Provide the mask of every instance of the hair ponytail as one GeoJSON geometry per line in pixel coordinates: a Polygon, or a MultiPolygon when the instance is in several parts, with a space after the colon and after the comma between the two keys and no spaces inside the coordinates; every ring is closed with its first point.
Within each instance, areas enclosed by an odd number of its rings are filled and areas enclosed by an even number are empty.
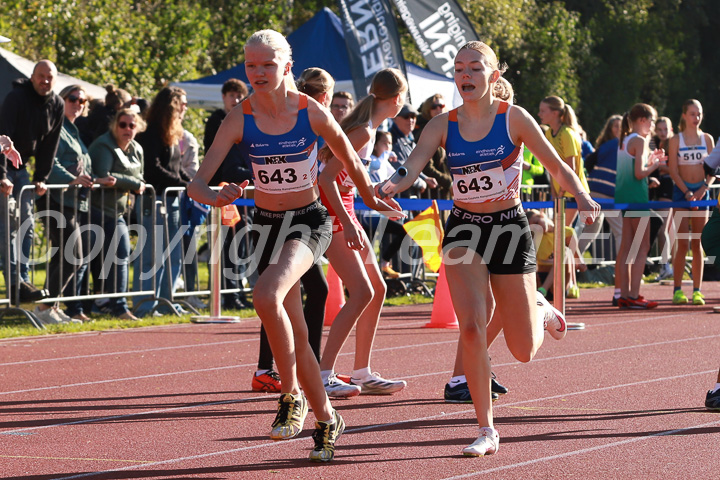
{"type": "MultiPolygon", "coordinates": [[[[407,81],[399,70],[392,68],[387,68],[377,72],[372,80],[369,93],[366,97],[359,101],[346,117],[341,121],[340,125],[343,131],[347,134],[358,128],[363,127],[368,124],[372,116],[374,110],[375,102],[390,99],[407,91],[407,81]]],[[[332,155],[332,153],[326,144],[318,153],[318,158],[325,163],[332,155]]]]}

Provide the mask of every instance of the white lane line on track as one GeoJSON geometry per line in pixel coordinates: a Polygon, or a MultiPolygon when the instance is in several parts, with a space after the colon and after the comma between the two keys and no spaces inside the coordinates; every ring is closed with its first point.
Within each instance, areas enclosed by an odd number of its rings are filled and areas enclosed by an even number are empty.
{"type": "MultiPolygon", "coordinates": [[[[249,342],[258,341],[259,337],[249,339],[235,340],[219,342],[214,342],[195,344],[151,348],[139,350],[134,350],[111,352],[106,352],[94,354],[80,355],[65,357],[58,357],[43,359],[34,359],[15,362],[4,363],[0,363],[0,367],[6,366],[25,365],[55,361],[74,360],[119,355],[156,352],[157,351],[164,351],[176,349],[191,348],[229,344],[245,343],[249,342]]],[[[393,328],[421,325],[428,322],[413,322],[403,324],[393,325],[393,328]]],[[[382,325],[378,330],[383,330],[382,325]]],[[[384,329],[387,329],[387,324],[384,329]]]]}
{"type": "Polygon", "coordinates": [[[457,476],[449,477],[442,480],[456,480],[478,476],[530,465],[566,458],[591,452],[646,440],[656,437],[666,436],[712,426],[720,425],[720,420],[716,421],[694,426],[671,430],[666,431],[653,434],[595,446],[554,455],[489,469],[457,476]]]}
{"type": "MultiPolygon", "coordinates": [[[[109,473],[132,470],[176,463],[224,455],[266,447],[283,446],[300,441],[307,441],[306,437],[303,437],[281,442],[268,442],[262,444],[215,452],[148,463],[126,467],[57,478],[56,480],[71,480],[90,477],[109,473]]],[[[528,400],[499,405],[493,408],[511,407],[512,406],[580,395],[597,392],[672,380],[683,379],[690,376],[705,375],[717,372],[713,369],[704,371],[640,381],[607,387],[603,387],[528,400]]],[[[720,420],[716,422],[662,432],[655,434],[614,443],[584,449],[516,464],[457,477],[450,477],[454,479],[459,479],[499,470],[513,468],[557,458],[561,458],[587,452],[659,436],[720,424],[720,420]]],[[[474,408],[450,413],[443,413],[426,417],[363,427],[346,429],[346,433],[355,433],[412,423],[439,419],[474,413],[474,408]]]]}
{"type": "MultiPolygon", "coordinates": [[[[144,375],[133,377],[128,377],[70,384],[47,386],[14,391],[0,392],[0,396],[5,395],[25,393],[48,390],[100,384],[138,380],[168,376],[209,372],[211,371],[250,367],[254,367],[256,363],[249,364],[227,365],[202,369],[144,375]]],[[[455,344],[456,340],[451,341],[435,342],[402,346],[397,346],[373,349],[373,352],[394,351],[401,349],[448,344],[448,343],[455,344]]],[[[355,354],[352,352],[340,354],[342,356],[355,354]]]]}
{"type": "MultiPolygon", "coordinates": [[[[254,365],[255,364],[245,364],[215,367],[204,369],[154,374],[141,376],[78,383],[34,388],[15,391],[4,392],[0,392],[0,396],[5,395],[25,393],[36,391],[43,391],[55,389],[85,386],[115,382],[139,380],[158,377],[185,374],[201,373],[211,371],[228,369],[250,367],[254,365]]],[[[720,337],[720,334],[700,337],[694,337],[682,339],[678,339],[659,342],[606,349],[601,350],[533,359],[533,362],[539,362],[609,353],[626,350],[640,348],[659,346],[690,341],[713,339],[720,337]]],[[[457,342],[453,340],[451,341],[435,342],[374,349],[374,352],[380,352],[389,350],[396,351],[400,349],[415,348],[453,343],[457,342]]],[[[517,365],[521,362],[511,362],[493,365],[493,367],[500,367],[517,365]]],[[[403,378],[413,378],[439,374],[444,372],[434,372],[436,373],[406,376],[403,378]]],[[[352,351],[341,355],[353,355],[352,351]]]]}

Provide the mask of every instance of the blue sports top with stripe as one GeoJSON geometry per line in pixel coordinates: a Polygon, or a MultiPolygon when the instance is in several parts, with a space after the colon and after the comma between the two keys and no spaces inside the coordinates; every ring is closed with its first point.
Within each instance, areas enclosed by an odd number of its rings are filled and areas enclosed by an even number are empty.
{"type": "Polygon", "coordinates": [[[448,162],[453,179],[453,199],[469,203],[481,203],[519,198],[523,145],[514,145],[509,135],[508,118],[509,105],[505,102],[500,102],[491,130],[483,139],[473,142],[466,141],[460,134],[458,123],[458,109],[449,112],[447,137],[445,143],[448,162]]]}
{"type": "Polygon", "coordinates": [[[242,152],[251,163],[255,188],[262,193],[278,194],[303,191],[313,187],[317,181],[317,145],[318,137],[313,131],[309,120],[307,108],[308,103],[307,96],[300,94],[296,125],[289,132],[279,135],[273,135],[262,132],[255,123],[250,102],[246,100],[242,102],[244,118],[243,136],[240,145],[242,152]]]}

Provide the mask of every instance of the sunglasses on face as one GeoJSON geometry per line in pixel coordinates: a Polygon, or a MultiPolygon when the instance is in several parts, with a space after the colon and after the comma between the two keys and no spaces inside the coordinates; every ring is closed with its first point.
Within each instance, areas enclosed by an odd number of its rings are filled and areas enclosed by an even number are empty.
{"type": "Polygon", "coordinates": [[[445,105],[443,104],[433,104],[431,108],[434,109],[440,108],[441,109],[445,108],[445,105]]]}
{"type": "Polygon", "coordinates": [[[87,101],[87,99],[79,97],[80,96],[74,95],[69,95],[67,98],[68,101],[72,103],[79,103],[80,105],[84,105],[87,101]]]}
{"type": "Polygon", "coordinates": [[[414,120],[416,119],[416,115],[405,115],[400,117],[403,118],[407,120],[414,120]]]}
{"type": "Polygon", "coordinates": [[[137,125],[136,123],[129,123],[122,121],[120,122],[118,122],[118,127],[121,129],[131,128],[129,129],[134,130],[136,129],[137,125]]]}

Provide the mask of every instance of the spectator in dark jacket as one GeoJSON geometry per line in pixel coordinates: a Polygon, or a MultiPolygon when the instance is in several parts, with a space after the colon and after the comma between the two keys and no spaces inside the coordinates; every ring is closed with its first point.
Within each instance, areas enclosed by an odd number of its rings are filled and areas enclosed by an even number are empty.
{"type": "MultiPolygon", "coordinates": [[[[152,199],[145,195],[142,202],[138,202],[138,216],[147,233],[155,225],[155,231],[164,233],[155,238],[155,263],[149,250],[145,249],[135,263],[133,289],[143,291],[154,290],[157,297],[172,300],[171,291],[174,287],[179,276],[182,262],[182,243],[176,237],[180,233],[180,203],[176,190],[163,195],[168,187],[185,187],[191,179],[181,166],[181,157],[179,147],[179,141],[183,134],[182,119],[187,103],[185,90],[175,87],[166,87],[158,93],[147,112],[147,129],[136,137],[144,152],[144,179],[155,188],[156,198],[152,199]],[[147,200],[162,200],[166,198],[165,204],[167,227],[167,233],[164,229],[165,221],[158,211],[152,219],[151,208],[147,200]],[[169,262],[172,268],[169,272],[165,269],[167,262],[163,261],[168,245],[165,239],[166,235],[174,246],[169,253],[169,262]],[[154,286],[150,281],[155,278],[154,286]]],[[[156,301],[147,301],[136,307],[135,314],[143,317],[156,306],[156,301]]],[[[166,305],[157,309],[163,313],[172,313],[166,305]]],[[[174,305],[175,311],[183,313],[179,305],[174,305]]],[[[136,297],[138,302],[142,302],[146,298],[136,297]]],[[[148,241],[147,237],[137,240],[148,241]]]]}
{"type": "MultiPolygon", "coordinates": [[[[11,279],[15,278],[17,252],[15,251],[16,239],[19,227],[25,219],[32,218],[32,195],[26,194],[19,198],[22,187],[31,184],[27,167],[31,157],[35,157],[32,183],[35,185],[35,193],[40,196],[46,192],[45,183],[52,168],[58,145],[64,118],[64,102],[57,94],[53,93],[57,72],[55,65],[46,59],[36,64],[30,79],[15,81],[13,90],[7,95],[0,111],[0,133],[9,136],[12,140],[24,163],[16,168],[4,155],[0,154],[0,185],[6,193],[11,185],[14,198],[20,201],[21,218],[20,223],[10,226],[10,249],[11,279]]],[[[31,222],[30,228],[23,232],[21,249],[23,256],[20,263],[20,289],[21,301],[39,300],[44,296],[29,283],[28,263],[34,227],[31,222]]],[[[0,241],[5,241],[7,226],[0,219],[0,241]]],[[[2,196],[2,212],[7,208],[6,196],[2,196]]]]}

